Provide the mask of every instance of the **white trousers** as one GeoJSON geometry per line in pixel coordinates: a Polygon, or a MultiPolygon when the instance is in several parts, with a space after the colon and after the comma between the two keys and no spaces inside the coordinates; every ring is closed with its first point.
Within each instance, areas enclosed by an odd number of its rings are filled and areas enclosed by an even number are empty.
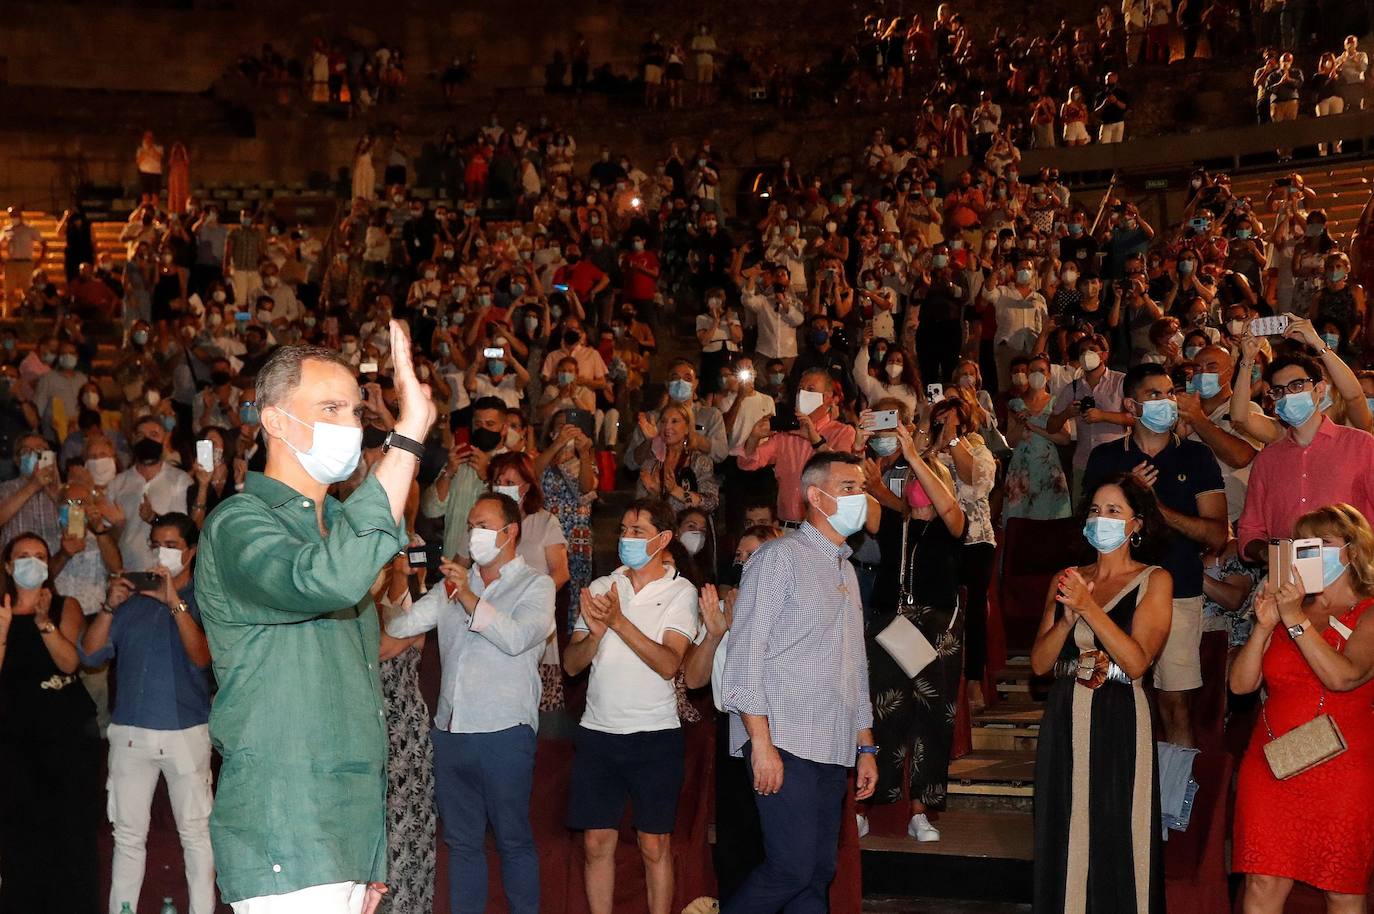
{"type": "Polygon", "coordinates": [[[343,882],[310,887],[289,893],[251,898],[232,903],[231,907],[236,914],[361,914],[366,896],[367,887],[365,883],[343,882]]]}
{"type": "Polygon", "coordinates": [[[1125,123],[1122,121],[1117,123],[1101,124],[1099,127],[1099,143],[1105,144],[1122,143],[1124,138],[1124,131],[1125,123]]]}
{"type": "Polygon", "coordinates": [[[159,777],[165,777],[183,853],[191,914],[214,913],[214,863],[208,824],[212,808],[211,747],[207,725],[169,732],[111,724],[107,731],[110,744],[107,811],[113,826],[114,845],[109,911],[117,914],[125,901],[136,910],[145,873],[147,837],[153,799],[159,777]]]}

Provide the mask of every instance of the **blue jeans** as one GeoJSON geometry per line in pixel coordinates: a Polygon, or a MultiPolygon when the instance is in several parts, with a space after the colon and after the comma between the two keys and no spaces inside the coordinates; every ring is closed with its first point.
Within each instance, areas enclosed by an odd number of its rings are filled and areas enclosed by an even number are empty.
{"type": "Polygon", "coordinates": [[[483,914],[487,905],[487,866],[484,837],[489,823],[494,834],[501,863],[502,881],[511,914],[539,914],[539,864],[529,815],[537,736],[528,725],[521,725],[501,731],[486,733],[454,733],[432,729],[437,805],[450,858],[450,910],[455,914],[483,914]]]}
{"type": "MultiPolygon", "coordinates": [[[[765,858],[721,908],[721,914],[825,914],[828,910],[828,888],[836,873],[838,844],[848,779],[846,767],[805,760],[779,749],[784,768],[782,789],[775,795],[755,797],[762,828],[765,858]]],[[[745,743],[744,754],[748,759],[751,744],[745,743]]],[[[750,784],[754,777],[750,766],[750,784]]]]}

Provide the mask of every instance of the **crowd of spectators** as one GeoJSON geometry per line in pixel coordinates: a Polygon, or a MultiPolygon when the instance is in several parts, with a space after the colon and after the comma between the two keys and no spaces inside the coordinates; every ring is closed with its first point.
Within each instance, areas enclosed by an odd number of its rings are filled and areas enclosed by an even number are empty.
{"type": "MultiPolygon", "coordinates": [[[[0,327],[0,531],[6,595],[0,606],[0,781],[43,785],[63,771],[62,791],[7,791],[0,803],[0,873],[19,910],[95,911],[97,816],[107,808],[116,829],[110,910],[139,895],[153,786],[166,775],[184,847],[193,914],[211,911],[211,654],[195,586],[197,541],[218,506],[244,492],[296,501],[261,476],[269,436],[258,377],[285,346],[313,345],[358,379],[363,458],[333,482],[340,499],[364,492],[400,411],[398,387],[412,367],[438,414],[404,518],[405,549],[370,588],[384,618],[377,655],[389,741],[391,910],[431,910],[437,803],[450,850],[453,910],[483,908],[485,815],[496,829],[506,895],[527,910],[540,891],[528,813],[538,712],[566,711],[573,683],[589,669],[566,822],[583,836],[590,909],[607,914],[614,896],[616,830],[630,794],[652,914],[668,914],[686,728],[717,715],[717,875],[727,911],[774,910],[807,893],[818,902],[833,871],[835,809],[784,841],[783,785],[810,776],[813,801],[826,804],[858,751],[861,834],[873,805],[903,803],[911,839],[940,841],[956,702],[985,707],[991,588],[1007,523],[1083,519],[1090,560],[1055,576],[1031,659],[1037,672],[1055,676],[1037,774],[1036,910],[1062,910],[1064,895],[1092,891],[1095,910],[1158,895],[1163,869],[1110,852],[1073,862],[1081,811],[1158,863],[1159,823],[1144,815],[1157,780],[1146,675],[1155,683],[1162,740],[1185,750],[1204,741],[1191,706],[1201,685],[1229,674],[1202,664],[1203,632],[1225,632],[1236,693],[1270,685],[1268,712],[1241,769],[1236,863],[1254,905],[1277,909],[1295,877],[1335,895],[1362,894],[1374,868],[1371,601],[1374,342],[1367,302],[1369,212],[1349,240],[1332,237],[1321,197],[1296,172],[1277,179],[1263,202],[1234,196],[1226,173],[1195,173],[1180,222],[1156,226],[1126,190],[1083,201],[1051,166],[1023,176],[1002,98],[1024,106],[1043,140],[1120,142],[1117,20],[1039,40],[1002,36],[982,54],[945,6],[928,30],[869,21],[859,45],[881,58],[882,92],[910,93],[914,78],[938,80],[910,141],[875,131],[850,174],[827,179],[785,156],[770,173],[768,212],[745,221],[720,197],[720,159],[708,140],[647,163],[546,122],[504,124],[499,113],[413,158],[401,133],[359,140],[344,219],[328,228],[285,221],[267,207],[225,213],[215,201],[162,196],[161,148],[149,134],[138,152],[145,199],[122,229],[126,266],[71,244],[91,229],[78,211],[63,219],[71,256],[65,289],[32,267],[42,241],[13,209],[0,248],[27,317],[52,316],[51,332],[0,327]],[[1350,740],[1347,756],[1314,769],[1321,781],[1281,780],[1262,762],[1267,740],[1310,719],[1318,691],[1350,740]],[[1320,537],[1322,592],[1305,603],[1293,580],[1264,580],[1271,539],[1320,537]],[[444,683],[433,738],[418,685],[420,638],[438,626],[444,683]],[[913,672],[876,639],[903,618],[925,636],[937,658],[913,672]],[[1329,780],[1353,797],[1294,835],[1288,826],[1308,787],[1329,780]],[[608,567],[592,519],[604,494],[630,495],[608,567]],[[519,740],[478,766],[461,737],[523,727],[519,740]],[[110,741],[109,805],[101,806],[97,732],[110,741]],[[431,171],[454,202],[433,204],[411,191],[431,171]],[[794,597],[823,591],[829,629],[794,597]],[[98,360],[97,334],[118,327],[114,360],[98,360]],[[773,651],[770,624],[809,636],[773,651]],[[947,180],[944,160],[968,152],[975,163],[947,180]],[[478,767],[493,793],[471,812],[478,767]],[[805,839],[805,867],[777,857],[805,839]],[[1071,776],[1092,750],[1092,783],[1071,776]],[[501,616],[536,607],[529,624],[501,616]]],[[[284,73],[325,102],[375,90],[362,75],[403,71],[400,56],[318,46],[308,70],[262,56],[255,73],[284,73]]],[[[646,102],[675,108],[688,81],[709,94],[718,47],[706,26],[684,47],[652,36],[645,50],[646,102]]],[[[589,57],[574,48],[569,88],[587,91],[589,57]]]]}

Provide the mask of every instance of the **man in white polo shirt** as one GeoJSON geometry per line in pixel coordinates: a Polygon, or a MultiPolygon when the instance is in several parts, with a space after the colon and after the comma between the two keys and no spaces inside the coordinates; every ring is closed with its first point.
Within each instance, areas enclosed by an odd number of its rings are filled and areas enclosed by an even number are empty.
{"type": "Polygon", "coordinates": [[[630,798],[644,864],[649,914],[669,914],[674,894],[673,864],[670,844],[684,772],[684,747],[673,681],[696,631],[697,589],[666,562],[671,545],[678,561],[686,561],[686,553],[674,544],[675,516],[666,502],[640,498],[627,507],[620,525],[619,556],[623,566],[584,589],[573,634],[564,657],[565,671],[574,676],[591,667],[584,714],[576,733],[567,820],[568,828],[584,831],[586,892],[591,914],[613,914],[615,851],[627,793],[630,798]]]}

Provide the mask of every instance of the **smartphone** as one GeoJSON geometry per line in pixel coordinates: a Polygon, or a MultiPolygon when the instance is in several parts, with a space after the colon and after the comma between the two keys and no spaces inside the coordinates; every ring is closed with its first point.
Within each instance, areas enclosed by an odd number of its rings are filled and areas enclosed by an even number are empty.
{"type": "Polygon", "coordinates": [[[86,514],[83,506],[73,503],[68,505],[66,524],[66,536],[84,540],[86,536],[86,514]]]}
{"type": "Polygon", "coordinates": [[[489,359],[502,359],[505,355],[504,349],[500,347],[487,347],[483,349],[483,357],[489,359]]]}
{"type": "Polygon", "coordinates": [[[405,552],[407,560],[413,569],[425,568],[438,569],[442,558],[442,543],[428,544],[422,544],[409,546],[405,552]]]}
{"type": "Polygon", "coordinates": [[[379,371],[379,366],[377,362],[364,362],[359,365],[360,374],[375,374],[379,371]]]}
{"type": "Polygon", "coordinates": [[[36,466],[39,468],[47,468],[55,466],[56,462],[56,453],[51,450],[45,450],[39,453],[36,466]]]}
{"type": "Polygon", "coordinates": [[[754,372],[749,369],[742,369],[737,372],[737,378],[740,383],[748,383],[754,380],[754,372]]]}
{"type": "Polygon", "coordinates": [[[553,286],[554,291],[559,292],[565,293],[569,291],[569,286],[564,283],[554,283],[553,286]]]}
{"type": "Polygon", "coordinates": [[[1277,315],[1254,318],[1250,323],[1250,334],[1255,337],[1272,336],[1278,336],[1286,332],[1290,322],[1290,317],[1287,313],[1277,315]]]}
{"type": "Polygon", "coordinates": [[[861,419],[861,429],[868,431],[879,431],[895,429],[898,424],[898,411],[892,408],[891,410],[867,411],[861,419]]]}
{"type": "Polygon", "coordinates": [[[251,319],[251,313],[248,311],[239,311],[235,313],[235,320],[240,323],[248,323],[251,319]]]}
{"type": "Polygon", "coordinates": [[[1321,553],[1322,542],[1320,538],[1294,539],[1270,539],[1268,550],[1268,571],[1270,580],[1281,584],[1295,578],[1305,595],[1323,591],[1321,553]]]}
{"type": "Polygon", "coordinates": [[[199,439],[196,444],[196,461],[198,466],[207,472],[212,472],[214,468],[214,453],[213,442],[209,439],[199,439]]]}
{"type": "Polygon", "coordinates": [[[120,576],[131,582],[134,586],[136,591],[143,592],[157,590],[162,586],[162,577],[154,572],[138,572],[126,571],[120,576]]]}
{"type": "Polygon", "coordinates": [[[926,385],[927,400],[934,402],[943,399],[944,392],[942,384],[938,383],[930,383],[926,385]]]}

